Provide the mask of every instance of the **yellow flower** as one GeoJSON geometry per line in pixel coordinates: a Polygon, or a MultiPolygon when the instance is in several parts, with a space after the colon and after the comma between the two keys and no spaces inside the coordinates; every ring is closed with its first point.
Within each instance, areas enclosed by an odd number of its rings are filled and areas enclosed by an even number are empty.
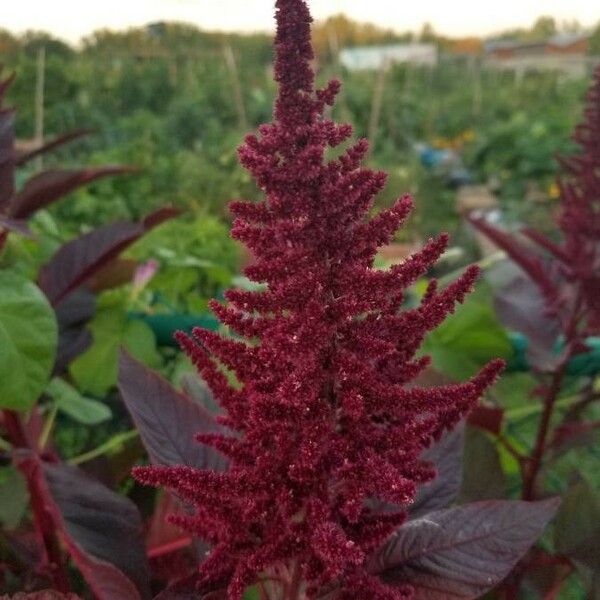
{"type": "Polygon", "coordinates": [[[559,187],[556,182],[553,182],[549,185],[548,190],[548,196],[550,199],[555,200],[559,198],[560,196],[560,191],[559,187]]]}

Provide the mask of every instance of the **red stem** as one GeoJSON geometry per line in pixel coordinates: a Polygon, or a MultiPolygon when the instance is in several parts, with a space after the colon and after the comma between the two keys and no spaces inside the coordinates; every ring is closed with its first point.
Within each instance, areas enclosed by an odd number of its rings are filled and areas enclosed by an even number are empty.
{"type": "Polygon", "coordinates": [[[302,576],[301,569],[296,560],[292,566],[291,571],[291,575],[289,585],[287,588],[287,592],[285,595],[285,600],[300,600],[300,593],[302,581],[302,576]]]}
{"type": "Polygon", "coordinates": [[[151,548],[147,552],[147,556],[152,559],[181,550],[190,546],[192,542],[192,538],[188,537],[185,537],[151,548]]]}
{"type": "MultiPolygon", "coordinates": [[[[43,492],[35,472],[20,465],[17,460],[16,465],[26,480],[29,493],[34,525],[38,537],[44,550],[44,566],[51,576],[54,588],[61,593],[69,593],[71,589],[60,546],[55,533],[56,529],[51,515],[45,505],[43,492]]],[[[19,415],[13,411],[5,410],[3,412],[5,430],[14,447],[18,449],[26,449],[35,451],[32,447],[24,429],[19,415]]]]}
{"type": "Polygon", "coordinates": [[[558,369],[553,373],[551,382],[544,397],[544,408],[538,431],[534,448],[531,458],[526,467],[522,496],[523,500],[533,500],[535,496],[535,486],[541,465],[544,453],[554,407],[559,394],[566,370],[567,361],[562,361],[558,369]]]}
{"type": "Polygon", "coordinates": [[[522,499],[530,501],[535,498],[535,486],[547,445],[547,440],[554,409],[556,401],[559,395],[569,361],[572,357],[578,341],[578,326],[580,322],[582,302],[582,296],[579,289],[578,291],[572,313],[565,330],[566,346],[565,353],[552,375],[551,381],[544,398],[544,405],[542,417],[538,429],[535,445],[531,456],[526,466],[526,474],[523,484],[522,499]]]}

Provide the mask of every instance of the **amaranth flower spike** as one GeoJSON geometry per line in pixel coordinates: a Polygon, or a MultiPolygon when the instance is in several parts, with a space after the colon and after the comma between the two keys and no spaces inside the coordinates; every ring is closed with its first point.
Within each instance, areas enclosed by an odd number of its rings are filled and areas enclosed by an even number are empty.
{"type": "Polygon", "coordinates": [[[228,600],[240,600],[246,587],[263,577],[280,579],[287,598],[315,598],[334,582],[342,585],[343,594],[375,600],[411,598],[410,588],[389,588],[365,572],[365,559],[403,522],[418,485],[435,477],[432,465],[418,459],[423,450],[467,413],[502,368],[496,361],[467,383],[430,389],[406,386],[428,365],[427,359],[414,357],[427,331],[437,326],[470,291],[479,271],[474,267],[442,291],[432,281],[419,307],[401,311],[405,289],[426,273],[446,248],[447,236],[439,236],[402,264],[383,272],[372,268],[377,248],[389,242],[412,208],[408,196],[372,219],[368,217],[374,198],[385,184],[386,174],[359,167],[368,145],[361,139],[335,159],[326,162],[325,151],[347,141],[353,130],[323,117],[325,106],[332,105],[340,86],[338,80],[316,91],[311,66],[310,15],[304,0],[277,0],[277,23],[275,78],[279,85],[273,123],[259,127],[260,136],[249,135],[238,152],[243,165],[254,177],[267,199],[259,203],[233,202],[230,207],[236,218],[231,235],[251,248],[257,262],[245,270],[249,279],[266,284],[266,291],[228,291],[226,307],[213,301],[212,309],[241,339],[228,339],[198,328],[191,337],[179,333],[179,341],[213,391],[225,413],[220,422],[232,431],[230,435],[200,435],[197,440],[218,449],[231,460],[225,473],[202,471],[183,466],[137,468],[134,476],[144,483],[167,487],[196,509],[194,517],[177,519],[180,525],[213,545],[209,557],[199,566],[199,583],[207,588],[228,584],[228,600]],[[374,497],[397,506],[397,510],[381,514],[372,509],[374,497]],[[224,368],[235,374],[237,385],[231,385],[224,368]]]}

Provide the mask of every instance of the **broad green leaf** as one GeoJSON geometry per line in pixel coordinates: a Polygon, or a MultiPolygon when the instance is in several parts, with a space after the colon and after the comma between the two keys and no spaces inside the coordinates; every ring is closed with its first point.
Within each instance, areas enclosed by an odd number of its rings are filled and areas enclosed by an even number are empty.
{"type": "Polygon", "coordinates": [[[101,402],[82,396],[75,388],[60,378],[55,377],[51,381],[46,390],[47,394],[51,396],[56,402],[59,410],[81,424],[88,425],[97,425],[110,419],[112,415],[110,408],[101,402]]]}
{"type": "Polygon", "coordinates": [[[55,315],[46,298],[39,288],[29,280],[10,271],[0,272],[0,407],[23,411],[29,410],[43,391],[50,376],[54,363],[56,353],[58,333],[55,315]]]}
{"type": "Polygon", "coordinates": [[[26,511],[28,503],[28,494],[26,482],[21,474],[13,466],[9,466],[0,468],[0,522],[8,529],[15,529],[19,524],[26,511]]]}
{"type": "Polygon", "coordinates": [[[438,370],[454,378],[462,380],[473,375],[492,358],[509,358],[512,353],[512,347],[506,332],[496,319],[491,303],[487,301],[487,294],[479,292],[475,297],[469,298],[465,304],[458,307],[455,313],[427,337],[423,350],[432,356],[433,363],[438,370]]]}
{"type": "Polygon", "coordinates": [[[79,389],[95,396],[103,396],[116,384],[117,376],[117,360],[119,348],[124,345],[132,355],[151,367],[157,367],[160,361],[160,356],[157,351],[155,338],[153,332],[146,324],[136,320],[128,320],[124,307],[117,305],[112,305],[101,308],[89,326],[93,336],[94,341],[90,348],[73,362],[70,367],[70,373],[79,389]]]}

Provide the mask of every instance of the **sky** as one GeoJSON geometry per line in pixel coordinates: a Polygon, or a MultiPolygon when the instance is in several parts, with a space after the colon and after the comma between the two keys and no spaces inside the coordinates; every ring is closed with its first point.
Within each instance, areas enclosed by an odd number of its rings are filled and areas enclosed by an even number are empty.
{"type": "MultiPolygon", "coordinates": [[[[3,11],[1,26],[17,33],[30,29],[44,30],[75,44],[84,36],[99,28],[121,29],[161,20],[190,22],[208,30],[265,31],[271,29],[273,18],[273,0],[17,0],[10,3],[10,9],[3,11]]],[[[596,0],[421,0],[406,2],[399,0],[311,0],[309,4],[315,18],[322,18],[342,12],[357,20],[371,22],[401,31],[412,30],[417,32],[425,22],[431,23],[437,31],[451,36],[487,35],[514,27],[531,25],[539,15],[552,15],[559,21],[576,19],[586,27],[600,22],[600,3],[596,0]]]]}

